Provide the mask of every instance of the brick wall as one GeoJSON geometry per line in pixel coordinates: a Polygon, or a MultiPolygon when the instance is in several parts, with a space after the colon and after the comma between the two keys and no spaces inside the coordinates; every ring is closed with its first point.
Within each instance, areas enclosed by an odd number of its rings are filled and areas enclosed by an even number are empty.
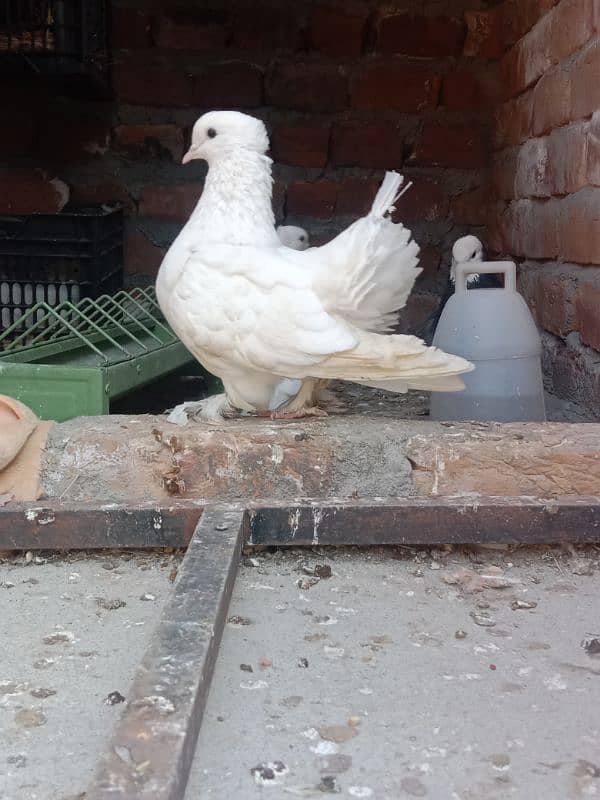
{"type": "Polygon", "coordinates": [[[578,401],[597,414],[600,406],[600,203],[600,5],[598,0],[528,0],[529,14],[512,30],[503,31],[510,47],[500,61],[504,101],[497,110],[493,144],[493,189],[497,200],[490,215],[491,245],[496,252],[509,254],[520,261],[520,287],[544,333],[546,375],[551,388],[561,396],[578,401]]]}
{"type": "Polygon", "coordinates": [[[415,184],[397,210],[423,246],[424,271],[408,316],[413,323],[437,304],[436,294],[445,279],[452,239],[472,230],[484,236],[489,129],[497,87],[493,48],[481,49],[481,33],[472,29],[472,9],[486,4],[479,0],[411,0],[400,3],[356,0],[290,2],[261,0],[215,0],[194,6],[190,1],[164,5],[154,0],[118,0],[112,4],[112,81],[115,101],[89,102],[50,98],[38,90],[34,101],[17,86],[12,94],[13,125],[0,133],[3,154],[8,154],[21,190],[0,201],[0,211],[54,207],[65,201],[48,182],[58,177],[68,185],[72,204],[119,199],[127,206],[127,269],[133,280],[145,280],[154,275],[164,252],[192,208],[201,191],[204,172],[198,161],[183,168],[179,163],[196,117],[214,107],[243,109],[264,119],[271,131],[276,180],[275,202],[278,220],[305,225],[317,243],[328,239],[369,207],[384,168],[402,169],[415,184]],[[27,181],[46,187],[33,198],[27,191],[27,181]]]}
{"type": "Polygon", "coordinates": [[[597,408],[600,389],[600,197],[600,71],[599,50],[600,0],[302,0],[212,0],[194,5],[191,1],[113,0],[111,7],[111,97],[61,97],[37,83],[5,80],[0,92],[12,124],[0,126],[0,214],[60,209],[65,204],[122,201],[127,212],[126,265],[130,282],[152,281],[165,251],[188,216],[202,190],[204,168],[199,162],[180,166],[194,120],[211,107],[237,108],[262,117],[269,127],[276,166],[275,206],[278,220],[305,225],[316,243],[326,240],[368,208],[384,168],[400,169],[415,183],[397,210],[422,246],[423,273],[404,316],[404,330],[415,325],[437,305],[439,291],[446,278],[451,245],[456,237],[472,231],[490,243],[493,253],[510,255],[521,263],[521,288],[544,331],[547,373],[554,390],[597,408]]]}

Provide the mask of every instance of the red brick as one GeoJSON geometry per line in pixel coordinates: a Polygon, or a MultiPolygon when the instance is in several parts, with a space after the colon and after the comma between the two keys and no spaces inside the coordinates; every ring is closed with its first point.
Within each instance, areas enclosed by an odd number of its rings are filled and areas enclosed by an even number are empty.
{"type": "Polygon", "coordinates": [[[154,64],[141,61],[137,62],[119,58],[113,66],[113,84],[116,95],[120,102],[135,105],[143,105],[157,107],[186,107],[194,105],[194,76],[181,69],[166,68],[159,64],[154,64]]]}
{"type": "Polygon", "coordinates": [[[313,63],[275,63],[268,76],[266,89],[268,102],[280,108],[304,111],[333,112],[344,110],[347,106],[347,79],[342,69],[332,65],[313,63]]]}
{"type": "Polygon", "coordinates": [[[495,112],[494,146],[498,149],[504,147],[519,144],[531,136],[534,94],[530,91],[515,99],[505,103],[495,112]]]}
{"type": "Polygon", "coordinates": [[[349,177],[344,179],[339,183],[336,210],[336,215],[345,215],[355,217],[359,217],[368,213],[371,208],[374,198],[379,188],[381,181],[373,178],[349,177]]]}
{"type": "Polygon", "coordinates": [[[486,147],[481,130],[472,125],[444,125],[426,122],[418,141],[415,153],[414,162],[419,164],[472,169],[484,167],[486,163],[486,147]]]}
{"type": "Polygon", "coordinates": [[[556,63],[569,56],[583,46],[594,34],[593,6],[598,5],[597,0],[562,0],[545,19],[550,21],[549,44],[552,61],[556,63]]]}
{"type": "Polygon", "coordinates": [[[149,15],[135,8],[117,6],[113,3],[111,7],[111,47],[115,49],[145,49],[151,46],[152,42],[151,25],[151,19],[149,15]]]}
{"type": "Polygon", "coordinates": [[[0,127],[0,150],[3,158],[14,156],[23,156],[30,152],[34,142],[36,127],[35,116],[32,109],[12,109],[6,112],[5,122],[0,127]]]}
{"type": "Polygon", "coordinates": [[[381,17],[378,26],[378,50],[385,54],[398,54],[416,57],[440,58],[460,55],[465,40],[466,28],[461,19],[441,16],[416,16],[404,13],[395,13],[381,17]]]}
{"type": "Polygon", "coordinates": [[[337,184],[327,180],[312,182],[294,182],[288,187],[286,209],[288,214],[300,216],[305,216],[323,219],[331,219],[336,206],[337,190],[337,184]]]}
{"type": "Polygon", "coordinates": [[[600,189],[592,188],[587,188],[560,201],[560,216],[557,212],[558,222],[559,254],[562,259],[580,264],[600,264],[600,189]]]}
{"type": "Polygon", "coordinates": [[[557,236],[558,220],[560,201],[556,200],[544,201],[525,199],[512,202],[508,207],[501,221],[502,235],[502,249],[511,255],[526,258],[549,259],[556,258],[558,250],[557,236]]]}
{"type": "Polygon", "coordinates": [[[553,8],[560,0],[506,0],[501,7],[504,40],[507,46],[514,44],[530,30],[536,22],[553,8]]]}
{"type": "Polygon", "coordinates": [[[314,49],[332,57],[357,56],[361,54],[365,26],[368,14],[366,7],[359,5],[355,7],[346,4],[342,7],[334,7],[320,6],[315,9],[312,16],[309,35],[310,46],[314,49]]]}
{"type": "Polygon", "coordinates": [[[55,103],[45,109],[43,115],[43,133],[40,132],[36,148],[36,155],[52,163],[77,161],[103,155],[108,151],[110,137],[111,109],[104,109],[91,104],[67,103],[63,104],[55,103]]]}
{"type": "Polygon", "coordinates": [[[330,132],[330,126],[300,123],[282,123],[275,126],[271,138],[272,153],[275,161],[295,166],[308,167],[324,167],[327,162],[330,132]]]}
{"type": "Polygon", "coordinates": [[[546,330],[558,336],[565,337],[573,330],[573,321],[572,304],[573,284],[568,275],[561,276],[546,272],[542,270],[539,274],[537,284],[536,315],[539,325],[546,330]]]}
{"type": "Polygon", "coordinates": [[[445,76],[443,80],[441,103],[449,110],[454,111],[476,110],[487,104],[484,99],[482,87],[477,75],[470,70],[459,67],[445,76]]]}
{"type": "Polygon", "coordinates": [[[570,118],[571,92],[571,80],[569,72],[560,65],[543,75],[533,90],[532,133],[537,136],[550,132],[554,128],[567,123],[570,118]]]}
{"type": "Polygon", "coordinates": [[[566,337],[574,328],[573,297],[575,284],[572,272],[567,268],[553,269],[552,267],[534,268],[525,266],[520,271],[518,285],[519,290],[525,299],[540,327],[560,337],[566,337]]]}
{"type": "Polygon", "coordinates": [[[305,29],[294,4],[284,3],[278,5],[255,2],[243,5],[239,2],[232,26],[232,47],[249,50],[266,51],[296,50],[303,49],[305,45],[305,29]]]}
{"type": "Polygon", "coordinates": [[[559,216],[561,201],[554,199],[542,201],[536,199],[529,201],[532,205],[531,225],[524,231],[525,257],[537,259],[555,259],[558,255],[559,216]]]}
{"type": "Polygon", "coordinates": [[[517,197],[548,197],[551,193],[548,173],[549,167],[549,157],[547,149],[547,140],[543,138],[534,138],[524,143],[517,153],[517,166],[515,180],[515,188],[517,197]]]}
{"type": "Polygon", "coordinates": [[[14,214],[53,213],[60,211],[69,200],[69,187],[61,180],[57,178],[52,178],[46,173],[38,169],[20,168],[0,168],[0,214],[10,215],[14,214]]]}
{"type": "Polygon", "coordinates": [[[284,218],[285,214],[286,185],[282,181],[276,180],[273,182],[272,197],[272,205],[276,220],[279,222],[284,218]]]}
{"type": "Polygon", "coordinates": [[[547,16],[536,26],[507,53],[503,59],[501,66],[507,96],[515,96],[536,82],[552,65],[549,43],[550,24],[545,22],[547,16]]]}
{"type": "Polygon", "coordinates": [[[199,199],[202,192],[202,184],[192,183],[179,185],[147,185],[142,188],[139,206],[139,211],[141,215],[173,220],[183,223],[188,220],[199,199]]]}
{"type": "Polygon", "coordinates": [[[597,350],[600,351],[600,286],[587,282],[582,282],[578,284],[575,306],[575,326],[579,333],[584,344],[597,350]]]}
{"type": "Polygon", "coordinates": [[[587,151],[587,182],[593,186],[600,186],[600,110],[591,117],[588,128],[587,151]]]}
{"type": "Polygon", "coordinates": [[[462,193],[452,198],[451,205],[451,211],[455,222],[461,225],[471,225],[475,226],[487,224],[491,197],[491,187],[486,184],[471,191],[462,193]]]}
{"type": "Polygon", "coordinates": [[[449,205],[449,200],[445,192],[438,183],[418,177],[413,177],[413,184],[399,199],[396,204],[396,210],[393,215],[393,219],[404,223],[423,222],[429,222],[446,217],[449,205]]]}
{"type": "Polygon", "coordinates": [[[360,71],[354,78],[351,85],[351,107],[363,110],[371,110],[415,112],[436,106],[440,92],[441,78],[433,69],[406,63],[395,59],[390,59],[383,61],[376,61],[360,71]]]}
{"type": "Polygon", "coordinates": [[[413,334],[438,307],[440,300],[439,296],[422,292],[412,292],[408,299],[405,307],[400,311],[397,331],[400,333],[413,334]]]}
{"type": "Polygon", "coordinates": [[[550,67],[575,52],[589,40],[593,33],[592,13],[591,8],[592,0],[562,0],[551,12],[542,17],[526,36],[518,42],[503,60],[503,73],[512,94],[516,94],[537,81],[550,67]]]}
{"type": "Polygon", "coordinates": [[[403,157],[403,139],[395,124],[388,122],[371,121],[353,122],[349,121],[334,124],[331,148],[331,162],[335,166],[359,167],[389,169],[396,169],[402,167],[403,157]]]}
{"type": "Polygon", "coordinates": [[[128,226],[125,231],[124,242],[124,263],[126,273],[155,277],[166,253],[166,249],[156,245],[140,230],[133,226],[128,226]]]}
{"type": "Polygon", "coordinates": [[[183,130],[175,125],[165,124],[163,125],[119,125],[114,132],[114,149],[134,157],[151,158],[159,158],[164,157],[165,153],[173,160],[178,161],[182,158],[184,150],[183,130]]]}
{"type": "Polygon", "coordinates": [[[121,203],[127,213],[133,213],[135,206],[132,199],[125,186],[121,183],[115,180],[97,184],[93,184],[88,182],[82,183],[72,182],[70,188],[70,206],[79,207],[91,205],[121,203]]]}
{"type": "Polygon", "coordinates": [[[589,123],[580,122],[572,125],[559,128],[553,131],[547,140],[548,160],[547,169],[549,186],[552,194],[564,195],[576,192],[587,185],[588,181],[589,123]]]}
{"type": "Polygon", "coordinates": [[[175,20],[164,16],[160,18],[156,41],[158,47],[167,49],[209,51],[217,50],[225,46],[228,36],[227,29],[222,25],[210,21],[210,16],[205,13],[206,19],[179,19],[175,20]]]}
{"type": "Polygon", "coordinates": [[[202,74],[195,76],[193,97],[195,105],[205,109],[224,108],[241,108],[246,109],[255,108],[261,105],[263,95],[261,71],[253,65],[242,62],[228,62],[209,66],[202,74]]]}
{"type": "Polygon", "coordinates": [[[600,109],[600,37],[595,37],[594,41],[589,44],[579,55],[571,66],[570,73],[571,94],[570,99],[570,120],[577,120],[589,116],[600,109]]]}
{"type": "Polygon", "coordinates": [[[466,11],[465,16],[468,31],[463,51],[464,55],[470,57],[481,57],[491,59],[498,59],[504,51],[505,47],[503,31],[503,21],[501,13],[501,6],[490,9],[478,11],[466,11]]]}
{"type": "Polygon", "coordinates": [[[419,267],[423,270],[422,275],[424,276],[435,277],[439,271],[441,262],[441,253],[439,248],[430,245],[426,245],[421,248],[419,254],[419,267]]]}
{"type": "Polygon", "coordinates": [[[495,156],[492,166],[492,184],[494,196],[501,199],[506,200],[512,199],[516,196],[515,187],[515,181],[517,165],[517,159],[518,153],[514,148],[503,152],[495,156]]]}
{"type": "Polygon", "coordinates": [[[510,207],[505,203],[500,200],[492,204],[487,229],[488,238],[487,242],[489,255],[504,256],[510,254],[512,257],[516,253],[506,246],[508,221],[512,219],[510,216],[510,207]]]}

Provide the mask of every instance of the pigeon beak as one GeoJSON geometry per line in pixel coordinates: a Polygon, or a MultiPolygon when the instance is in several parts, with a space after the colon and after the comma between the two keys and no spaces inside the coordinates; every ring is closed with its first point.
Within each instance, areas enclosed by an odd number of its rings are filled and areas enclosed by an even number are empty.
{"type": "Polygon", "coordinates": [[[192,146],[185,154],[182,159],[182,164],[186,164],[195,159],[199,158],[198,151],[197,147],[192,146]]]}

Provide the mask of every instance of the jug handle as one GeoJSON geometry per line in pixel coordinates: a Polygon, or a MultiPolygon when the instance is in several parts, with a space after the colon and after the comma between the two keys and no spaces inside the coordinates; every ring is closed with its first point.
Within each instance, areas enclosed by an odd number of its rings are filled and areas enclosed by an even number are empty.
{"type": "Polygon", "coordinates": [[[511,291],[516,292],[516,266],[514,262],[508,261],[486,262],[476,262],[471,261],[459,263],[455,266],[456,288],[456,293],[467,292],[467,277],[474,274],[504,274],[504,289],[511,291]]]}

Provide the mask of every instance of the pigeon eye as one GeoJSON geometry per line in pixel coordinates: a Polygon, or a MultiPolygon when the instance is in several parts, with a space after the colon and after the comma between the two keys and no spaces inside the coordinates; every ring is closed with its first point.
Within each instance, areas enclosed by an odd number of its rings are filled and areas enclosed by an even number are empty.
{"type": "Polygon", "coordinates": [[[306,238],[304,235],[300,235],[299,240],[302,242],[304,242],[306,238]]]}
{"type": "Polygon", "coordinates": [[[215,138],[217,134],[216,130],[213,128],[209,128],[207,132],[208,137],[211,138],[215,138]]]}

